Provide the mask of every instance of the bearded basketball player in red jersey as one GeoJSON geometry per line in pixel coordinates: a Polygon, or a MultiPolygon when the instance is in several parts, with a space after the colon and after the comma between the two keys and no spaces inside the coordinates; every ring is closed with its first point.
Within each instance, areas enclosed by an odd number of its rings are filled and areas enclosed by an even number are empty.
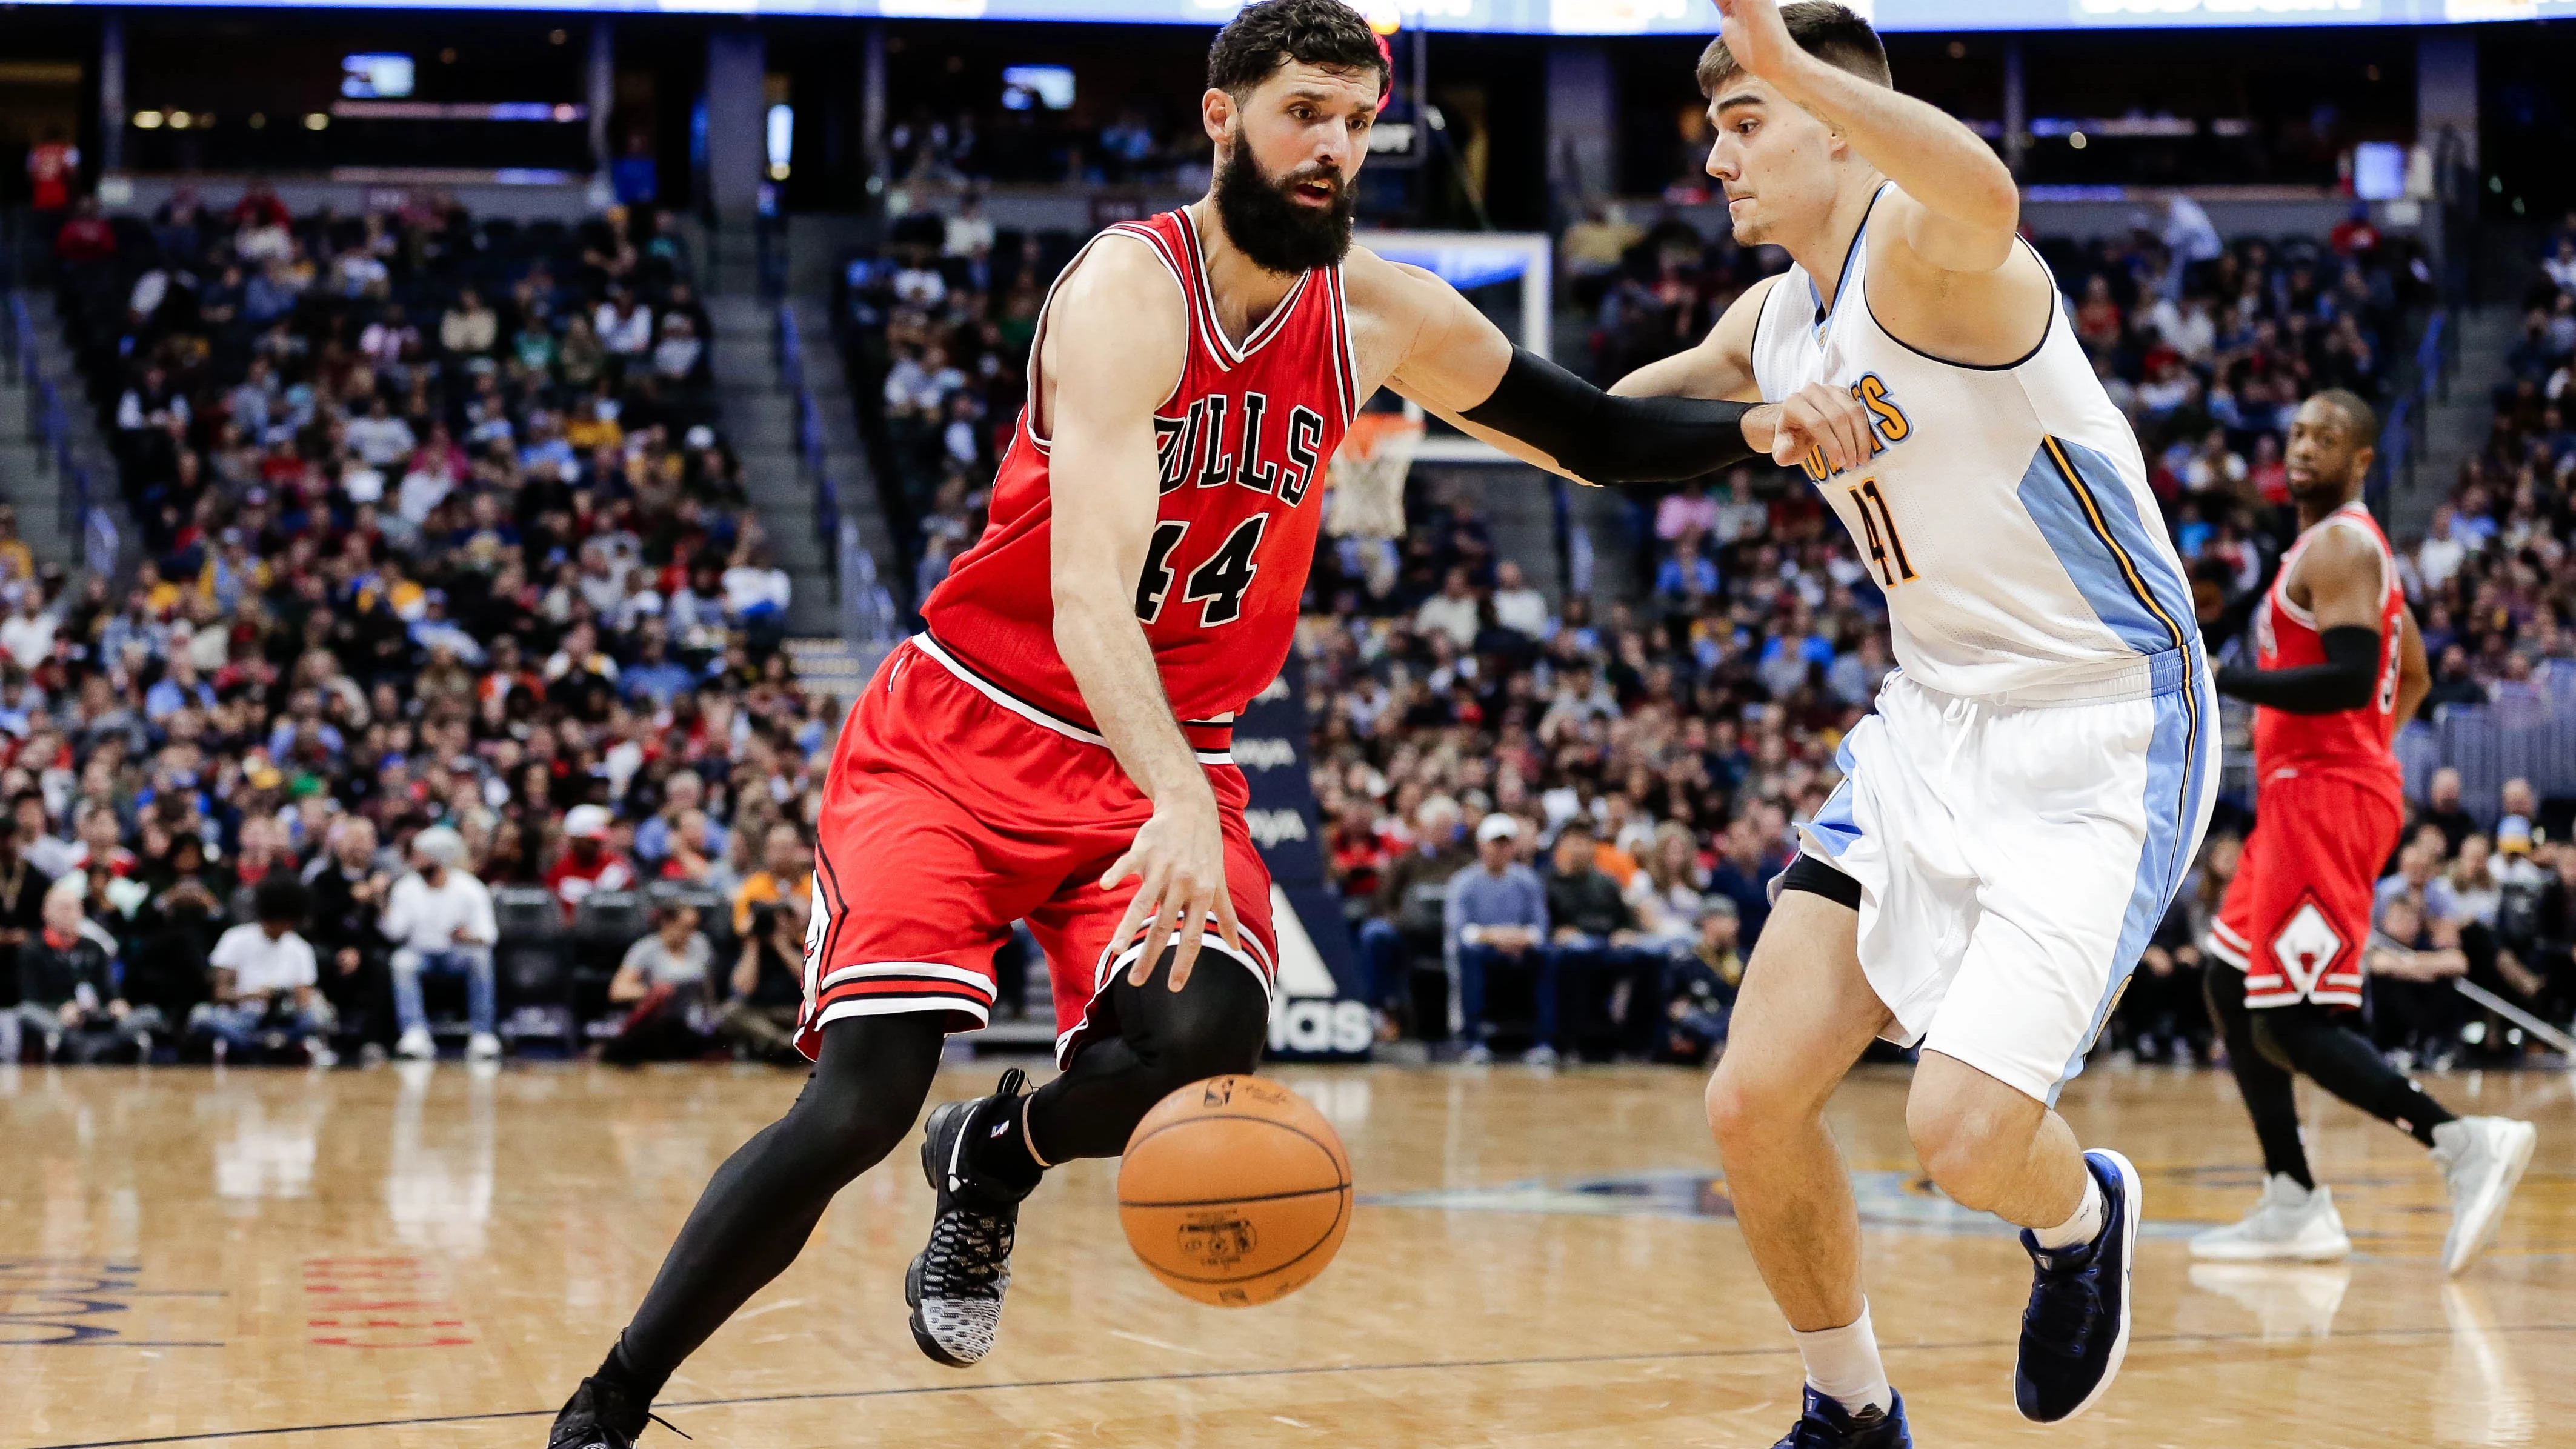
{"type": "Polygon", "coordinates": [[[799,1044],[818,1065],[795,1106],[720,1167],[616,1347],[555,1420],[549,1449],[629,1449],[668,1374],[798,1252],[833,1195],[905,1137],[928,1093],[944,1035],[987,1020],[995,950],[1024,918],[1049,957],[1063,1073],[1031,1095],[1014,1069],[996,1094],[932,1112],[921,1155],[937,1200],[930,1240],[906,1275],[915,1342],[938,1363],[971,1366],[991,1349],[1003,1302],[1019,1204],[1054,1162],[1116,1155],[1149,1107],[1187,1082],[1255,1067],[1265,1038],[1276,951],[1268,877],[1245,829],[1246,782],[1228,758],[1228,721],[1284,664],[1315,546],[1326,467],[1360,403],[1383,385],[1527,461],[1594,483],[1690,478],[1759,452],[1785,461],[1819,448],[1839,468],[1869,455],[1869,414],[1849,395],[1818,385],[1774,405],[1609,396],[1520,349],[1438,278],[1350,246],[1354,181],[1389,77],[1383,49],[1360,16],[1337,0],[1263,0],[1244,9],[1214,42],[1202,120],[1217,150],[1212,193],[1184,210],[1107,229],[1073,261],[1041,311],[1026,408],[995,482],[988,528],[923,606],[927,629],[888,657],[845,724],[824,790],[799,1044]]]}
{"type": "Polygon", "coordinates": [[[2302,529],[2253,615],[2260,667],[2221,670],[2218,690],[2256,703],[2257,822],[2205,945],[2218,962],[2205,975],[2206,994],[2265,1156],[2266,1188],[2247,1218],[2193,1239],[2193,1255],[2218,1261],[2334,1260],[2351,1249],[2328,1189],[2314,1182],[2300,1137],[2292,1073],[2303,1073],[2337,1096],[2417,1137],[2442,1168],[2454,1212],[2442,1256],[2446,1272],[2459,1272],[2489,1242],[2534,1148],[2532,1125],[2496,1117],[2457,1118],[2384,1061],[2368,1040],[2345,1023],[2362,1002],[2365,952],[2373,924],[2374,886],[2403,829],[2402,775],[2390,741],[2427,693],[2429,673],[2386,538],[2359,499],[2373,455],[2376,415],[2358,396],[2337,389],[2313,396],[2293,416],[2285,462],[2302,529]]]}

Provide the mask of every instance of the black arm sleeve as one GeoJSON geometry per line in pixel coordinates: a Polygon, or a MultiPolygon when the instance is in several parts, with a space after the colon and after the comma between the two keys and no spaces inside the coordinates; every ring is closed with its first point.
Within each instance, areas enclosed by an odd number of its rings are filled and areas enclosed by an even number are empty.
{"type": "Polygon", "coordinates": [[[2380,661],[2381,635],[2375,630],[2354,624],[2326,629],[2320,638],[2328,660],[2325,664],[2278,670],[2232,667],[2218,672],[2216,683],[2219,691],[2260,705],[2300,714],[2325,714],[2360,708],[2370,701],[2380,661]]]}
{"type": "Polygon", "coordinates": [[[1460,414],[1465,419],[1538,447],[1582,480],[1599,484],[1680,480],[1705,474],[1754,456],[1740,423],[1753,404],[1674,397],[1614,397],[1528,350],[1516,347],[1510,367],[1489,398],[1460,414]]]}

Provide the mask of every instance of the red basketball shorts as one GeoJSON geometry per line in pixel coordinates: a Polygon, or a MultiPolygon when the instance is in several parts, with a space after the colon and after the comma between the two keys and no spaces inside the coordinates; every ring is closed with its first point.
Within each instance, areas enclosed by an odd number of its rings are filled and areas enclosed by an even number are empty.
{"type": "Polygon", "coordinates": [[[2262,784],[2258,794],[2256,824],[2205,945],[2214,955],[2246,972],[2245,1002],[2250,1007],[2281,1006],[2305,1000],[2327,1005],[2358,1007],[2362,1002],[2363,954],[2372,922],[2376,880],[2396,845],[2403,823],[2402,796],[2386,782],[2318,773],[2285,773],[2262,784]]]}
{"type": "MultiPolygon", "coordinates": [[[[1061,1064],[1093,1036],[1116,1034],[1104,988],[1141,951],[1143,928],[1124,941],[1111,940],[1137,888],[1132,879],[1105,890],[1098,879],[1127,849],[1152,808],[1097,735],[1020,701],[923,635],[897,648],[880,667],[844,725],[826,781],[818,829],[815,905],[808,930],[798,1048],[814,1058],[824,1026],[843,1017],[940,1012],[953,1032],[987,1025],[995,992],[994,957],[1017,921],[1025,920],[1048,960],[1061,1064]]],[[[1269,874],[1246,829],[1247,783],[1227,754],[1226,727],[1185,726],[1215,789],[1226,845],[1225,875],[1244,944],[1240,955],[1226,948],[1211,918],[1197,970],[1236,960],[1270,987],[1276,980],[1269,874]]]]}

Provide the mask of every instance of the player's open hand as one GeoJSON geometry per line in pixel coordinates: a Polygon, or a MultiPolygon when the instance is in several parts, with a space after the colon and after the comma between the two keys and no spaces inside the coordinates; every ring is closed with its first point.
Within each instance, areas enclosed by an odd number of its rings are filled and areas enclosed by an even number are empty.
{"type": "Polygon", "coordinates": [[[1203,941],[1207,917],[1214,912],[1223,941],[1240,952],[1240,932],[1224,873],[1225,842],[1213,793],[1198,790],[1161,801],[1126,852],[1104,874],[1099,884],[1106,890],[1132,874],[1140,886],[1111,941],[1124,942],[1141,926],[1149,926],[1142,951],[1128,974],[1129,984],[1143,986],[1151,975],[1165,945],[1178,939],[1167,987],[1176,993],[1186,984],[1203,941]]]}
{"type": "Polygon", "coordinates": [[[1858,465],[1870,456],[1873,440],[1869,411],[1846,390],[1824,383],[1811,383],[1780,403],[1760,406],[1745,415],[1745,440],[1754,447],[1767,450],[1779,465],[1793,465],[1810,452],[1821,449],[1829,469],[1838,470],[1858,465]]]}
{"type": "Polygon", "coordinates": [[[1778,83],[1804,53],[1792,38],[1780,16],[1776,0],[1717,0],[1721,18],[1721,36],[1735,61],[1756,78],[1778,83]]]}

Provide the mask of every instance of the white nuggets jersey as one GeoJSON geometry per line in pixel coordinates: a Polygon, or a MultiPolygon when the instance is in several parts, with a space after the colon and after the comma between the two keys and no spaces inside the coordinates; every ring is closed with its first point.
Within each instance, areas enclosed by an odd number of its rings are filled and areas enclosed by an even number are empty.
{"type": "Polygon", "coordinates": [[[1807,272],[1796,267],[1774,284],[1759,310],[1751,351],[1762,399],[1775,402],[1816,381],[1848,390],[1869,408],[1874,436],[1869,460],[1828,474],[1819,449],[1805,469],[1844,523],[1889,603],[1895,659],[1913,681],[1945,694],[1978,698],[2103,698],[2147,694],[2152,656],[2186,649],[2198,637],[2186,575],[2167,538],[2133,431],[2099,384],[2062,308],[2052,306],[2044,339],[2018,363],[1984,368],[1936,360],[1889,335],[1869,309],[1865,215],[1828,312],[1807,272]]]}

